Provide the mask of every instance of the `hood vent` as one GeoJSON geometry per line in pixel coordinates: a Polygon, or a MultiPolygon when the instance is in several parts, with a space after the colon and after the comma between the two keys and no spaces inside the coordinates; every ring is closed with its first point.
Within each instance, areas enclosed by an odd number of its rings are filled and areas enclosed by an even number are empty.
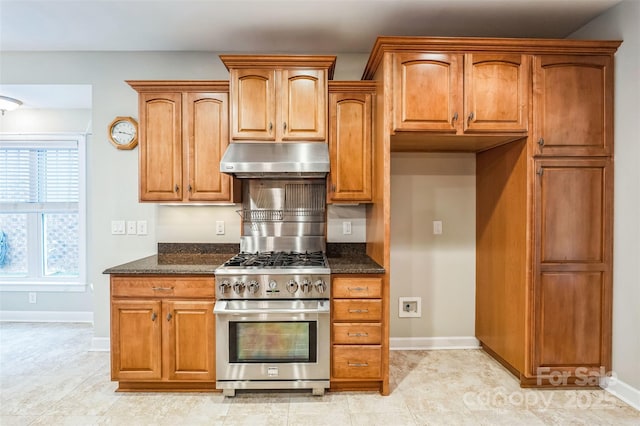
{"type": "Polygon", "coordinates": [[[220,162],[220,171],[241,178],[285,178],[289,177],[308,178],[324,178],[330,170],[328,144],[321,142],[261,143],[247,142],[236,142],[229,145],[220,162]]]}

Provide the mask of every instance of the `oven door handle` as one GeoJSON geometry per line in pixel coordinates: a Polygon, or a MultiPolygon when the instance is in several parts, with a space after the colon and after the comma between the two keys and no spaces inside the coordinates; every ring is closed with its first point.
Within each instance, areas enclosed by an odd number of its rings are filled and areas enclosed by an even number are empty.
{"type": "Polygon", "coordinates": [[[249,309],[231,309],[227,308],[227,303],[218,301],[215,305],[213,312],[215,314],[239,314],[243,315],[264,314],[299,314],[303,313],[322,314],[329,314],[330,312],[328,304],[322,304],[315,308],[271,308],[249,309]]]}

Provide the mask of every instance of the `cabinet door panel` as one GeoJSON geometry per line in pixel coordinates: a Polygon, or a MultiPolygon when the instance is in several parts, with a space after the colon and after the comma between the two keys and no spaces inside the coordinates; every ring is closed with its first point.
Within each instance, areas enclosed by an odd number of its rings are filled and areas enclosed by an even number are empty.
{"type": "Polygon", "coordinates": [[[331,159],[330,186],[330,200],[337,201],[371,201],[372,194],[371,185],[372,173],[371,108],[371,94],[331,93],[329,102],[331,127],[330,125],[329,146],[331,159]]]}
{"type": "Polygon", "coordinates": [[[189,174],[184,181],[189,184],[187,197],[191,201],[229,201],[231,197],[231,177],[226,174],[220,173],[217,166],[229,142],[228,127],[228,96],[224,93],[185,93],[186,128],[184,133],[188,150],[188,168],[189,174]]]}
{"type": "Polygon", "coordinates": [[[586,162],[574,163],[542,163],[538,169],[542,174],[540,178],[540,263],[604,263],[605,249],[605,221],[606,205],[609,201],[605,190],[609,176],[603,163],[586,162]]]}
{"type": "Polygon", "coordinates": [[[232,138],[238,140],[263,140],[270,141],[275,140],[276,99],[275,70],[255,70],[233,69],[231,73],[230,87],[232,103],[231,126],[232,138]]]}
{"type": "Polygon", "coordinates": [[[183,192],[182,183],[183,164],[181,130],[182,120],[182,105],[180,93],[166,93],[160,94],[144,93],[139,96],[140,106],[140,121],[142,125],[140,129],[141,142],[140,147],[140,201],[181,201],[183,192]]]}
{"type": "Polygon", "coordinates": [[[538,354],[538,366],[561,366],[590,367],[602,365],[601,348],[603,325],[603,277],[601,272],[572,272],[568,273],[542,273],[536,298],[539,304],[537,323],[538,329],[536,347],[538,354]]]}
{"type": "Polygon", "coordinates": [[[455,133],[462,114],[462,76],[461,72],[462,60],[462,55],[450,54],[406,53],[402,54],[394,54],[393,79],[394,130],[415,130],[448,132],[455,133]]]}
{"type": "Polygon", "coordinates": [[[165,352],[165,363],[167,374],[169,380],[215,380],[214,316],[213,311],[214,301],[173,301],[164,303],[163,319],[165,326],[164,341],[166,345],[165,352]]]}
{"type": "Polygon", "coordinates": [[[326,140],[326,113],[327,107],[326,94],[327,90],[325,82],[325,70],[286,70],[281,71],[282,75],[281,82],[280,97],[282,114],[281,119],[277,120],[279,129],[282,133],[282,140],[326,140]]]}
{"type": "Polygon", "coordinates": [[[529,81],[529,56],[513,54],[466,54],[465,59],[465,77],[464,86],[465,110],[464,127],[465,131],[502,131],[525,132],[527,128],[527,112],[529,81]]]}
{"type": "Polygon", "coordinates": [[[608,155],[612,154],[613,132],[612,124],[613,120],[613,74],[611,58],[603,56],[567,56],[550,55],[534,57],[534,97],[533,102],[535,130],[534,139],[541,142],[536,149],[536,154],[549,155],[608,155]]]}
{"type": "Polygon", "coordinates": [[[128,301],[112,301],[111,316],[111,375],[113,380],[149,380],[160,379],[162,374],[161,363],[161,305],[159,300],[132,300],[128,301]]]}

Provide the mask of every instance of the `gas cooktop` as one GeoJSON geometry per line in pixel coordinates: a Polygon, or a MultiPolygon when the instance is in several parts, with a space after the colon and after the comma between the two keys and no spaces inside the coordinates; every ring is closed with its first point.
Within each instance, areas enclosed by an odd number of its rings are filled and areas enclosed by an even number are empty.
{"type": "Polygon", "coordinates": [[[308,252],[290,252],[271,251],[267,252],[260,252],[252,253],[242,252],[234,256],[222,265],[221,268],[228,268],[233,269],[237,268],[244,269],[284,269],[291,268],[295,269],[306,268],[327,268],[328,266],[326,257],[324,253],[320,251],[308,252]]]}

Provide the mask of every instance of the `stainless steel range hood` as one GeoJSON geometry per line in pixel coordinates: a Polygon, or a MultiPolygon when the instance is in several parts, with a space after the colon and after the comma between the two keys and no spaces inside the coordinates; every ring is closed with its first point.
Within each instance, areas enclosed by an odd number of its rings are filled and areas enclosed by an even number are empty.
{"type": "Polygon", "coordinates": [[[229,145],[220,162],[220,171],[241,178],[282,178],[291,177],[314,178],[323,178],[330,171],[328,145],[322,142],[301,142],[279,143],[262,142],[258,143],[252,142],[236,142],[229,145]]]}

